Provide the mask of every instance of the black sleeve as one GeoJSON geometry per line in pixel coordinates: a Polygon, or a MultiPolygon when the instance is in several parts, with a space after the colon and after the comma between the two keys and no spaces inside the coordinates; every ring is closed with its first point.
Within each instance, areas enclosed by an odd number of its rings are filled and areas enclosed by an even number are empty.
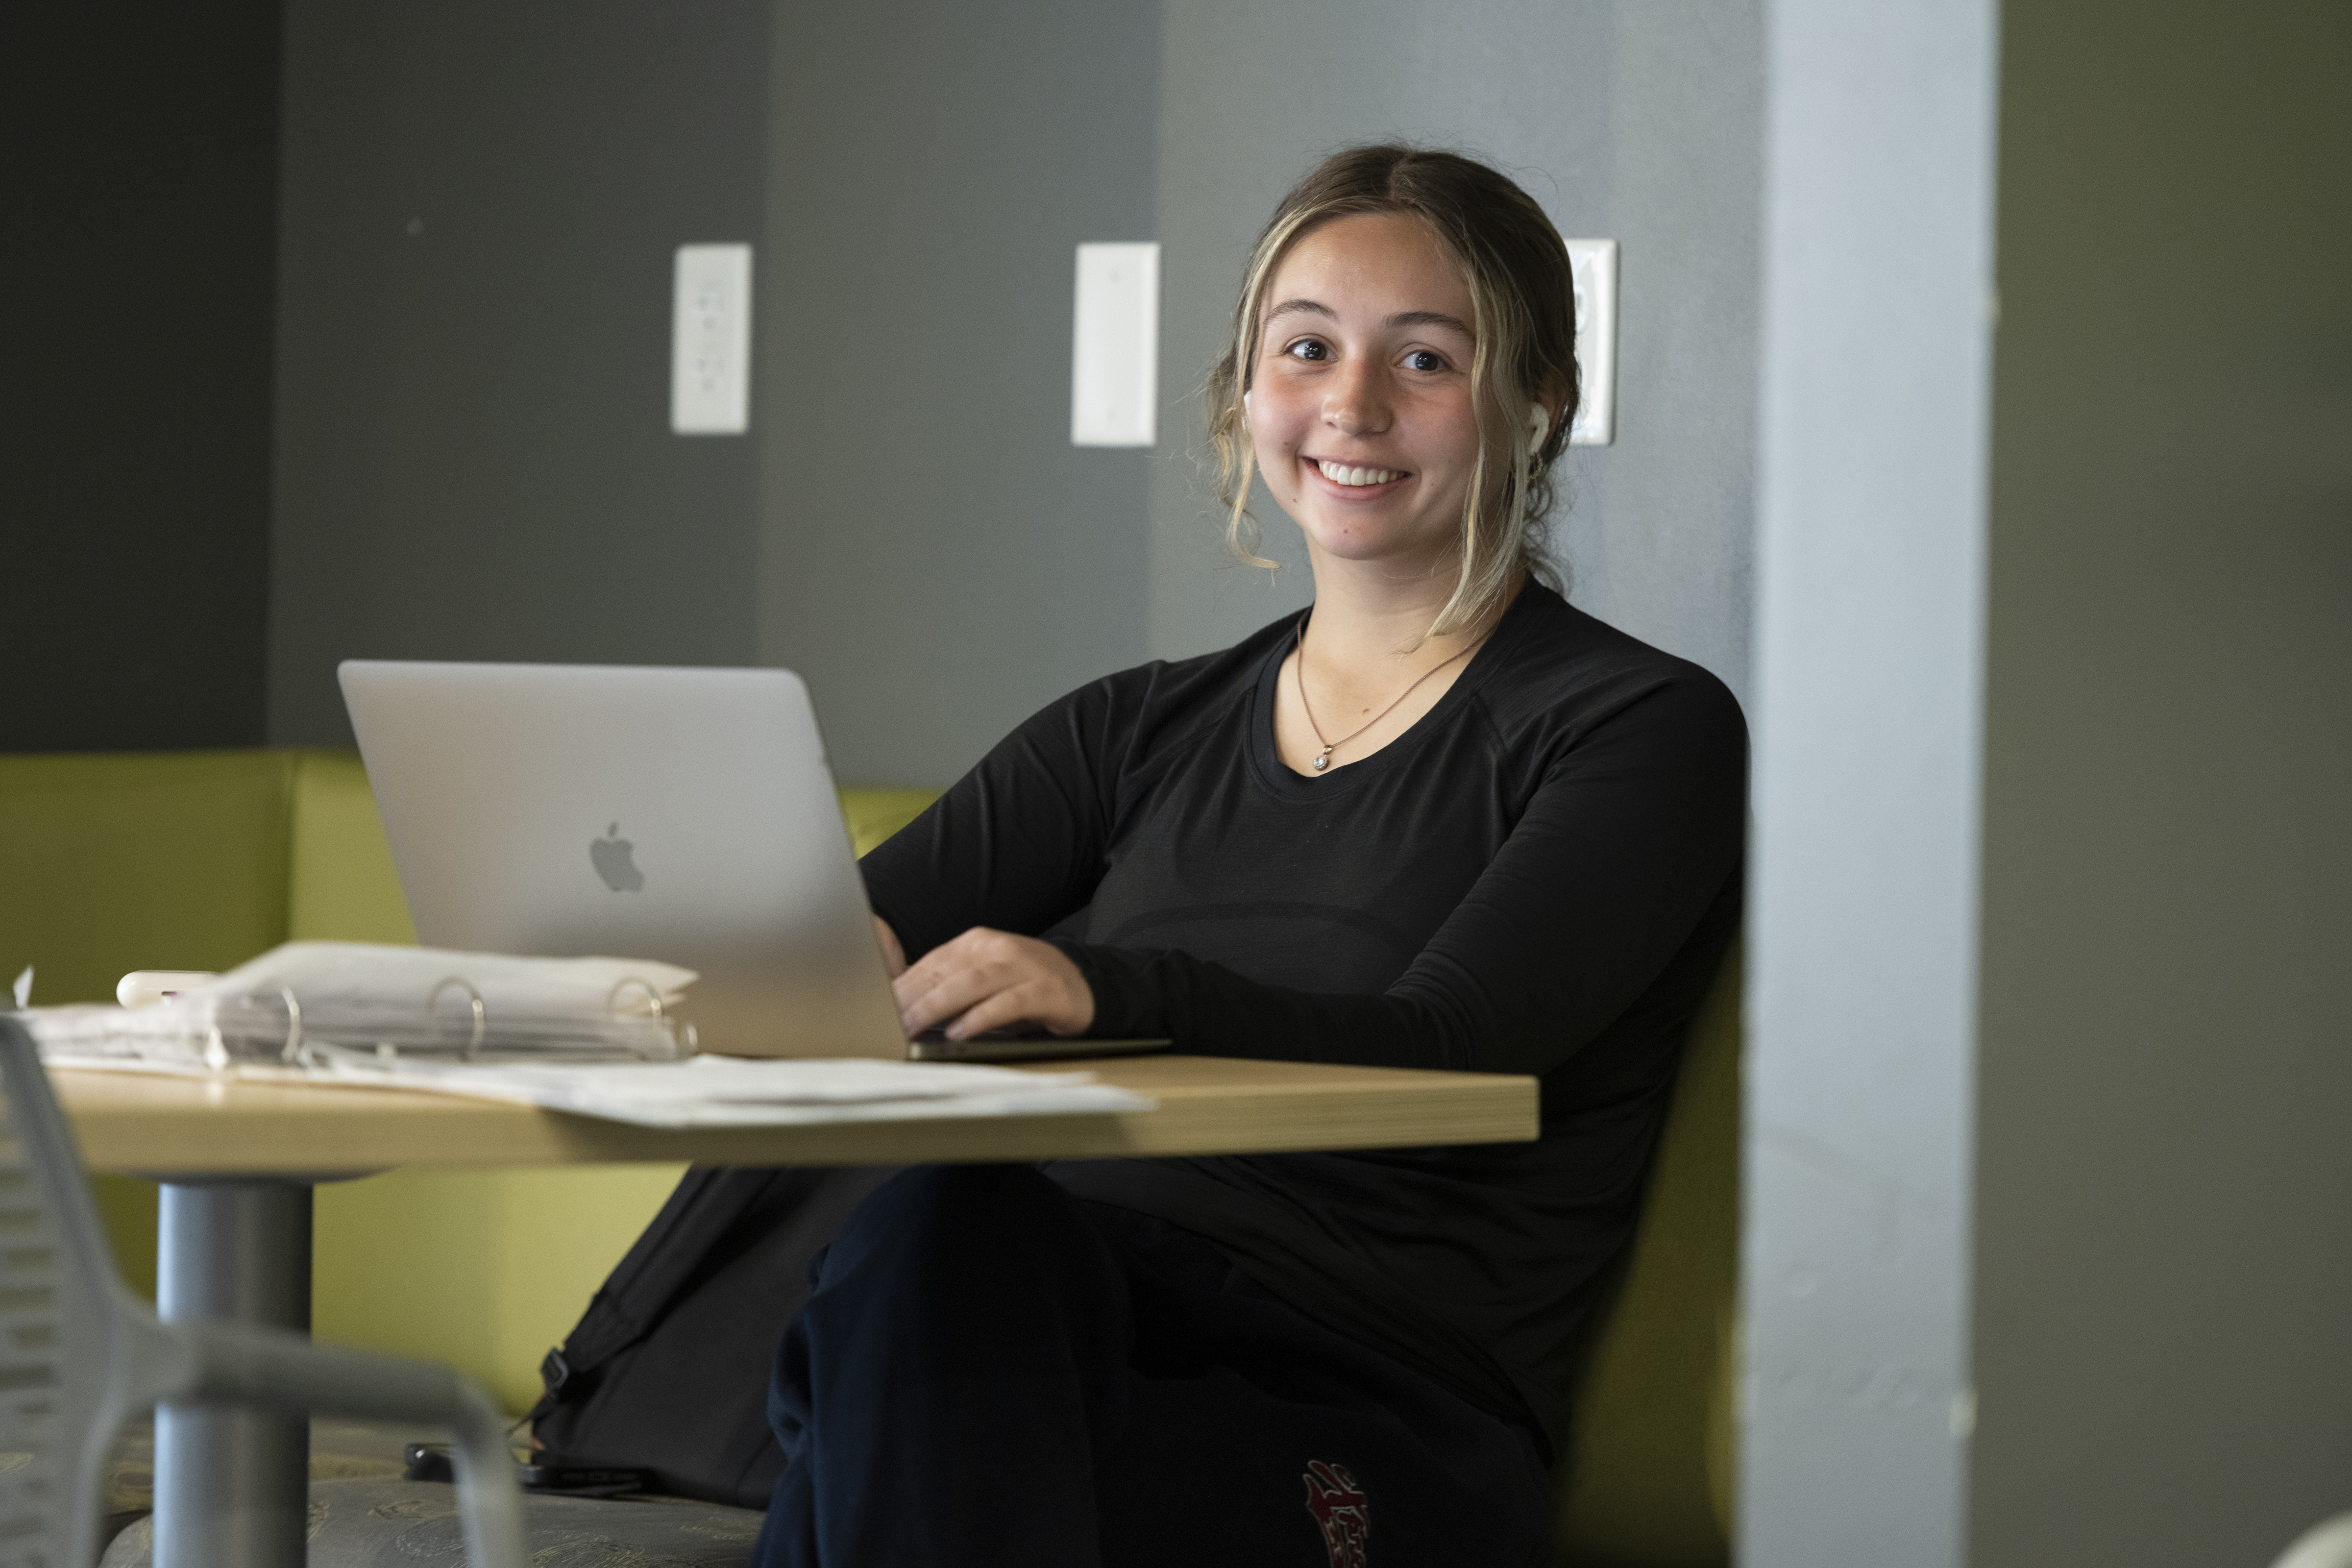
{"type": "Polygon", "coordinates": [[[976,925],[1029,934],[1042,932],[1085,904],[1100,874],[1110,806],[1106,781],[1118,745],[1113,731],[1129,703],[1116,680],[1104,680],[1072,692],[1023,723],[916,820],[860,860],[872,909],[893,928],[909,962],[976,925]]]}
{"type": "Polygon", "coordinates": [[[1559,752],[1501,850],[1403,975],[1383,994],[1322,994],[1261,983],[1175,951],[1147,952],[1062,942],[1094,989],[1096,1038],[1168,1037],[1191,1053],[1370,1065],[1541,1074],[1559,1065],[1624,1011],[1657,977],[1739,869],[1746,815],[1746,731],[1735,700],[1713,680],[1689,679],[1657,686],[1559,752]]]}

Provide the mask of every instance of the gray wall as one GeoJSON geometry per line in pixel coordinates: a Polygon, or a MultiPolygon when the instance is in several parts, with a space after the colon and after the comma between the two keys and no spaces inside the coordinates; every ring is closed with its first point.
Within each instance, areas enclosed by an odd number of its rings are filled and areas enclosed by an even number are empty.
{"type": "Polygon", "coordinates": [[[1759,7],[1718,0],[1165,0],[1157,236],[1164,241],[1163,443],[1152,469],[1150,651],[1174,658],[1221,647],[1307,601],[1310,590],[1294,527],[1260,489],[1254,509],[1286,570],[1272,583],[1227,556],[1212,471],[1189,455],[1202,446],[1195,390],[1221,348],[1248,247],[1281,195],[1322,153],[1353,142],[1399,137],[1472,151],[1513,173],[1567,235],[1622,241],[1618,439],[1610,448],[1572,448],[1559,468],[1566,502],[1554,533],[1577,603],[1639,637],[1706,665],[1746,693],[1754,433],[1761,69],[1759,7]]]}
{"type": "Polygon", "coordinates": [[[780,5],[775,14],[766,240],[761,270],[753,421],[761,433],[759,657],[808,677],[837,775],[868,782],[949,783],[1026,713],[1074,686],[1145,657],[1144,453],[1072,448],[1068,437],[1073,271],[1079,241],[1153,238],[1151,190],[1156,45],[1154,5],[1084,0],[1015,0],[988,7],[887,0],[866,5],[780,5]]]}
{"type": "Polygon", "coordinates": [[[2044,0],[2011,10],[2005,48],[1990,642],[1977,1356],[1981,1399],[1972,1515],[1976,1562],[2159,1567],[2266,1563],[2301,1529],[2352,1502],[2352,12],[2341,5],[2261,0],[2224,8],[2044,0]]]}
{"type": "Polygon", "coordinates": [[[0,184],[7,201],[0,274],[0,569],[10,590],[0,621],[0,751],[247,746],[261,741],[268,515],[271,310],[279,22],[275,0],[198,0],[162,6],[96,6],[75,0],[14,0],[0,8],[0,184]]]}
{"type": "Polygon", "coordinates": [[[290,0],[286,34],[268,733],[278,742],[348,741],[333,665],[351,656],[737,664],[754,658],[755,460],[751,440],[673,437],[667,428],[671,257],[680,242],[753,240],[761,211],[765,7],[757,0],[652,6],[621,1],[290,0]]]}
{"type": "Polygon", "coordinates": [[[1969,1316],[1985,516],[1996,93],[1996,0],[1776,0],[1770,13],[1754,796],[1748,942],[1743,1245],[1744,1384],[1738,1560],[1747,1568],[1954,1568],[1964,1560],[1969,1419],[1969,1316]]]}

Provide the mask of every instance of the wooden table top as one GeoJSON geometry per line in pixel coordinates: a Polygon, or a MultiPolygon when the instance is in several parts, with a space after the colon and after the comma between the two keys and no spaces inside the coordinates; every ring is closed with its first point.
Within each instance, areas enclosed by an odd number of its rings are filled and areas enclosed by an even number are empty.
{"type": "Polygon", "coordinates": [[[1104,1081],[1155,1097],[1159,1106],[1149,1112],[900,1121],[765,1129],[655,1130],[501,1102],[401,1089],[222,1082],[157,1075],[58,1069],[52,1077],[90,1168],[156,1175],[330,1173],[405,1166],[488,1168],[627,1162],[682,1162],[756,1165],[887,1163],[1228,1153],[1530,1141],[1538,1132],[1538,1084],[1529,1077],[1166,1056],[1040,1064],[1038,1070],[1088,1069],[1104,1081]]]}

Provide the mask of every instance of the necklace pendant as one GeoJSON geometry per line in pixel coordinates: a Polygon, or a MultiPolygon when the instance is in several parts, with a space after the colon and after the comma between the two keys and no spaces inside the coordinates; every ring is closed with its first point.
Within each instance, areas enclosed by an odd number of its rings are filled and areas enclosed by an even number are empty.
{"type": "Polygon", "coordinates": [[[1329,759],[1328,750],[1312,759],[1311,766],[1319,773],[1327,768],[1329,759]]]}

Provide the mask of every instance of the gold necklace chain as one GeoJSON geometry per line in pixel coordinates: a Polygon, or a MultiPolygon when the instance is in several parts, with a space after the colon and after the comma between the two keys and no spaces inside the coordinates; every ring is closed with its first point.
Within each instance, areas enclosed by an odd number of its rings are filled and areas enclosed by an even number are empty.
{"type": "Polygon", "coordinates": [[[1366,723],[1335,742],[1326,741],[1313,716],[1304,686],[1304,629],[1308,616],[1304,611],[1294,631],[1295,673],[1302,710],[1322,748],[1309,764],[1318,773],[1326,770],[1337,747],[1348,742],[1380,722],[1433,675],[1473,653],[1486,639],[1483,637],[1423,673],[1400,693],[1398,697],[1366,723]]]}

